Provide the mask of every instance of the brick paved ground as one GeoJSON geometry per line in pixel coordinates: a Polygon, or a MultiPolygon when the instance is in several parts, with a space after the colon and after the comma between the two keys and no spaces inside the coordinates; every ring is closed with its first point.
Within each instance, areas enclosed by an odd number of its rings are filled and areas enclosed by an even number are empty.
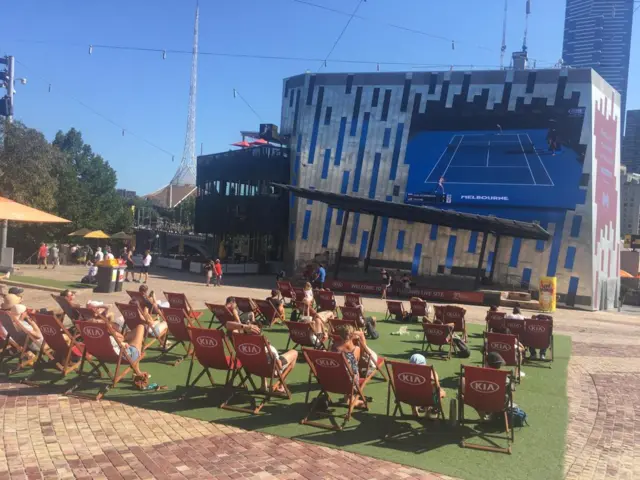
{"type": "MultiPolygon", "coordinates": [[[[0,453],[0,479],[71,478],[220,478],[293,479],[350,478],[377,479],[419,478],[432,479],[445,477],[353,454],[159,412],[144,410],[108,401],[94,402],[52,395],[24,386],[0,383],[0,427],[2,434],[0,453]],[[348,470],[339,477],[333,474],[339,464],[348,470]]],[[[565,461],[565,478],[570,479],[640,479],[640,443],[635,430],[640,428],[640,352],[637,346],[640,332],[640,318],[629,314],[581,312],[562,310],[555,314],[557,332],[571,335],[574,343],[569,369],[568,391],[570,416],[565,461]]],[[[180,274],[178,283],[162,276],[153,276],[149,285],[158,292],[176,290],[185,291],[196,308],[202,308],[203,300],[218,301],[229,295],[264,297],[267,291],[244,287],[204,288],[199,278],[180,274]]],[[[24,296],[32,307],[53,306],[48,293],[28,289],[24,296]]],[[[77,279],[85,270],[63,268],[55,272],[36,272],[56,279],[77,279]]],[[[479,307],[467,307],[471,321],[480,322],[486,309],[479,307]]],[[[385,311],[384,303],[377,299],[365,299],[368,311],[385,311]]],[[[122,294],[107,296],[93,295],[94,299],[111,303],[127,298],[122,294]]],[[[265,281],[254,277],[249,281],[256,287],[265,281]]],[[[90,298],[85,291],[80,297],[90,298]]]]}

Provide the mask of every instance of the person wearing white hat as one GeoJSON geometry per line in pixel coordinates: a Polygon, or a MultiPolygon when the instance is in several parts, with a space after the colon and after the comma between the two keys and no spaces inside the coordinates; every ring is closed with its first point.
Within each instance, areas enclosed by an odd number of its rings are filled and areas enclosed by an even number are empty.
{"type": "MultiPolygon", "coordinates": [[[[38,325],[27,315],[27,307],[22,302],[22,297],[14,293],[9,293],[4,296],[4,300],[0,306],[0,310],[5,313],[2,320],[3,334],[10,333],[14,341],[20,345],[24,345],[27,335],[36,341],[31,342],[30,349],[35,352],[39,351],[42,344],[43,337],[38,325]],[[10,320],[13,325],[7,325],[10,320]]],[[[22,289],[10,289],[16,292],[22,289]]]]}

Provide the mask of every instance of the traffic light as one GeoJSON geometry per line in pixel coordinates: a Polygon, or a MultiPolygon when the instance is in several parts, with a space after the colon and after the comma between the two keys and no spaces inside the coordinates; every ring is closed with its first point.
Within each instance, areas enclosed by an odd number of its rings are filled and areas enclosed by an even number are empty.
{"type": "Polygon", "coordinates": [[[7,57],[0,57],[0,67],[6,64],[6,69],[0,70],[0,88],[5,88],[7,93],[7,94],[0,99],[0,116],[13,117],[13,57],[7,57]]]}
{"type": "Polygon", "coordinates": [[[0,99],[0,116],[8,117],[13,116],[13,107],[9,97],[5,96],[0,99]]]}

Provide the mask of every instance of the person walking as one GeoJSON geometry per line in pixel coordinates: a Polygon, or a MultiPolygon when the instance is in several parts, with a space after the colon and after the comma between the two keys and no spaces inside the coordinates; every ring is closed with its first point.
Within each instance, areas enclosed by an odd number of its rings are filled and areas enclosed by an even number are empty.
{"type": "Polygon", "coordinates": [[[134,271],[135,266],[133,260],[133,249],[128,249],[127,250],[125,246],[126,253],[125,254],[125,260],[127,268],[125,275],[125,282],[131,281],[129,279],[129,275],[131,275],[131,280],[135,282],[135,269],[134,271]]]}
{"type": "Polygon", "coordinates": [[[210,285],[214,270],[214,265],[213,260],[209,259],[204,263],[203,268],[205,273],[206,281],[206,286],[209,287],[210,285]]]}
{"type": "Polygon", "coordinates": [[[59,258],[59,254],[60,252],[58,246],[54,243],[51,247],[49,251],[50,256],[51,260],[52,268],[53,269],[57,268],[55,267],[60,264],[59,258]]]}
{"type": "Polygon", "coordinates": [[[42,242],[38,250],[38,269],[41,269],[43,265],[45,270],[46,268],[47,270],[47,260],[48,252],[47,245],[43,242],[42,242]]]}
{"type": "Polygon", "coordinates": [[[221,259],[216,259],[214,265],[214,269],[216,277],[216,282],[215,286],[222,286],[222,278],[223,274],[222,267],[220,260],[221,259]]]}
{"type": "Polygon", "coordinates": [[[150,266],[152,261],[152,257],[150,252],[151,251],[147,250],[143,258],[143,262],[140,279],[142,283],[146,284],[148,280],[149,274],[148,276],[150,266]]]}

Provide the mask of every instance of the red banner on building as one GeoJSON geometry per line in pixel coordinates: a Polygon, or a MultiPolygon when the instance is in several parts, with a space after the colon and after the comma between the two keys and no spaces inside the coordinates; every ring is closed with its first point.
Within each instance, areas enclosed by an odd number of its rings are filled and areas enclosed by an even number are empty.
{"type": "MultiPolygon", "coordinates": [[[[456,302],[472,304],[484,304],[484,293],[480,292],[456,291],[441,290],[422,288],[417,287],[408,289],[393,289],[394,294],[401,297],[418,297],[426,300],[430,300],[446,302],[456,302]]],[[[381,294],[383,288],[381,284],[375,284],[364,282],[356,282],[336,280],[329,280],[325,282],[325,286],[330,289],[335,291],[361,293],[376,294],[381,294]]]]}

